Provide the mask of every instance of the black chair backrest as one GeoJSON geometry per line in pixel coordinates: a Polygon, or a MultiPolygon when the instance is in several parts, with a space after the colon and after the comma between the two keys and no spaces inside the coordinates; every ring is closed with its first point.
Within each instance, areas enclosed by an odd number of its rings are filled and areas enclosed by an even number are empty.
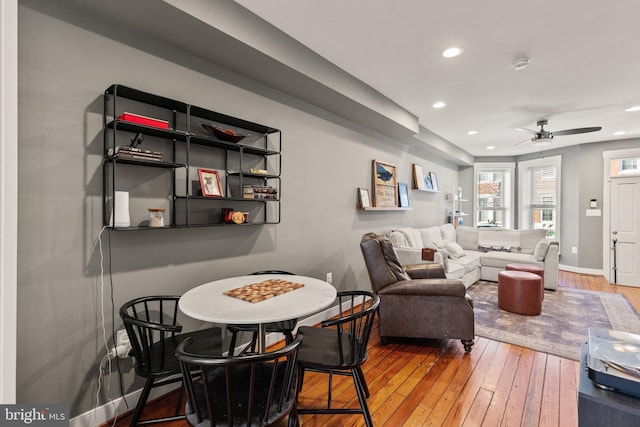
{"type": "Polygon", "coordinates": [[[129,337],[136,362],[136,372],[142,376],[162,376],[172,373],[179,373],[173,352],[175,345],[170,345],[169,339],[173,338],[182,331],[182,327],[177,324],[178,301],[180,296],[148,296],[136,299],[124,304],[120,309],[120,314],[129,337]]]}
{"type": "Polygon", "coordinates": [[[380,300],[378,296],[369,291],[346,291],[337,293],[341,313],[338,318],[326,320],[320,323],[322,327],[326,327],[335,326],[337,330],[337,339],[340,356],[340,363],[346,366],[357,366],[362,364],[366,359],[368,354],[367,349],[368,342],[380,300]],[[365,302],[365,298],[370,298],[369,303],[365,302]]]}
{"type": "Polygon", "coordinates": [[[188,422],[192,425],[212,427],[219,425],[248,425],[269,426],[294,410],[297,397],[297,373],[296,366],[297,350],[303,338],[299,337],[283,348],[269,353],[244,355],[232,357],[213,357],[189,353],[189,347],[194,340],[187,339],[177,347],[176,354],[180,364],[188,400],[185,411],[188,422]]]}

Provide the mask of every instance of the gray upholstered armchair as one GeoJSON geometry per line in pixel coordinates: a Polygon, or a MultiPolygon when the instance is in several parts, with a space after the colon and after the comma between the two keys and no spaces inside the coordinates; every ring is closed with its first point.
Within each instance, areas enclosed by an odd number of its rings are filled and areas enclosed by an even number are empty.
{"type": "Polygon", "coordinates": [[[379,314],[379,325],[381,341],[384,345],[389,337],[431,338],[436,339],[460,339],[466,351],[470,351],[474,341],[474,315],[472,301],[460,279],[446,279],[442,266],[437,263],[401,266],[392,244],[386,237],[370,233],[364,235],[360,244],[370,279],[373,292],[380,297],[379,314]]]}

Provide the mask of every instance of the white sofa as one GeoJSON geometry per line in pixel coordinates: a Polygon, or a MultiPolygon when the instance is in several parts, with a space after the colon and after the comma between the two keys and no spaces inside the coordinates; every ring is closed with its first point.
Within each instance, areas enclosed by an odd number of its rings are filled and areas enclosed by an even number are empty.
{"type": "Polygon", "coordinates": [[[521,263],[534,264],[544,268],[544,288],[553,290],[557,289],[559,261],[559,246],[557,241],[546,240],[546,230],[541,229],[531,230],[515,230],[499,228],[477,228],[465,226],[454,227],[450,224],[423,228],[400,228],[392,230],[387,235],[394,245],[400,261],[403,265],[422,263],[422,248],[432,248],[436,250],[434,261],[444,264],[447,278],[462,279],[467,288],[479,280],[498,282],[498,273],[504,270],[509,263],[521,263]]]}

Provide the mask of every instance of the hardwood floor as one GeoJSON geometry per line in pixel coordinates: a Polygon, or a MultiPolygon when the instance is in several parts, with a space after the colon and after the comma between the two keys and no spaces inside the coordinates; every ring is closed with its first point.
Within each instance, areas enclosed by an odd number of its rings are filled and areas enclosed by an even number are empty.
{"type": "MultiPolygon", "coordinates": [[[[380,345],[375,325],[370,341],[369,359],[363,367],[371,394],[368,403],[376,427],[421,426],[559,426],[566,427],[577,426],[577,384],[579,372],[578,362],[479,337],[471,353],[465,354],[461,344],[457,339],[438,342],[407,340],[393,340],[385,346],[380,345]]],[[[624,294],[640,313],[640,288],[612,286],[601,276],[584,275],[560,271],[559,286],[624,294]]],[[[328,381],[325,376],[307,372],[299,401],[300,406],[322,405],[326,398],[328,381]]],[[[304,416],[301,420],[304,426],[363,426],[362,416],[336,415],[304,416]]],[[[357,406],[357,398],[350,378],[333,377],[333,405],[357,406]]],[[[176,395],[172,394],[158,400],[145,410],[146,416],[153,416],[175,406],[176,395]]],[[[128,426],[128,416],[117,419],[115,426],[128,426]]],[[[185,421],[163,424],[175,427],[188,426],[185,421]]]]}

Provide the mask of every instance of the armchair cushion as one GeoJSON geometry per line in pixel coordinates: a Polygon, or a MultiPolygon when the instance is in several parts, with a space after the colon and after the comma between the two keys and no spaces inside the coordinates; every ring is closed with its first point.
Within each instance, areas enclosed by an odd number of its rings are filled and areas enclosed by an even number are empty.
{"type": "Polygon", "coordinates": [[[371,282],[373,291],[376,292],[388,285],[396,282],[400,280],[410,280],[409,276],[404,270],[399,262],[392,243],[388,239],[383,236],[379,236],[374,233],[365,234],[361,242],[361,247],[371,282]]]}

